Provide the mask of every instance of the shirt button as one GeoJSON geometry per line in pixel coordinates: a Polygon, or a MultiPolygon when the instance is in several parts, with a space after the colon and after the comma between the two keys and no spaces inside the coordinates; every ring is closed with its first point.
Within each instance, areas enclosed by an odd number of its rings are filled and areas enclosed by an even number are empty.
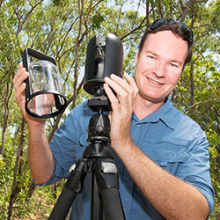
{"type": "Polygon", "coordinates": [[[130,182],[130,178],[126,178],[126,182],[129,183],[130,182]]]}
{"type": "Polygon", "coordinates": [[[126,212],[128,210],[125,208],[123,208],[124,212],[126,212]]]}

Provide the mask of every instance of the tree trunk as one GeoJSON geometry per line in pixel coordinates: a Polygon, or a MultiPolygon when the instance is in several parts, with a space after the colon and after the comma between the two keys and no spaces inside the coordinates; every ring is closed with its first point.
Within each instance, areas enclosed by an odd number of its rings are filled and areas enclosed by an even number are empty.
{"type": "Polygon", "coordinates": [[[27,201],[31,198],[36,187],[36,186],[33,182],[33,180],[30,184],[28,194],[28,198],[25,200],[27,201]]]}
{"type": "Polygon", "coordinates": [[[21,188],[17,183],[17,173],[18,169],[20,174],[22,172],[23,162],[22,163],[21,161],[19,165],[20,158],[21,157],[23,153],[25,130],[26,125],[25,123],[25,119],[23,118],[22,120],[21,133],[19,147],[18,147],[16,159],[14,171],[14,176],[12,188],[12,192],[10,198],[8,212],[7,220],[10,220],[12,215],[13,207],[14,202],[17,196],[21,189],[21,188]]]}
{"type": "Polygon", "coordinates": [[[192,113],[191,117],[196,121],[197,121],[196,106],[195,105],[195,94],[194,79],[194,73],[193,75],[194,67],[194,63],[192,62],[191,61],[190,77],[190,100],[192,108],[192,113]]]}
{"type": "Polygon", "coordinates": [[[5,143],[6,133],[7,125],[9,114],[9,102],[12,92],[13,87],[8,84],[6,84],[6,90],[5,101],[5,105],[4,120],[2,130],[2,144],[0,154],[3,155],[4,153],[5,143]]]}

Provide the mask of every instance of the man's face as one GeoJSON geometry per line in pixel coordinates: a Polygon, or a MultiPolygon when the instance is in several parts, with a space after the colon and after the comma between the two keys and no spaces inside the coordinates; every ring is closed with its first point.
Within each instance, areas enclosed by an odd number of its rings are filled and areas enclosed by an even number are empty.
{"type": "Polygon", "coordinates": [[[181,74],[188,51],[188,47],[187,42],[183,40],[179,37],[175,35],[170,31],[162,31],[154,34],[150,34],[145,41],[142,51],[136,55],[135,60],[136,69],[135,74],[135,78],[137,85],[139,89],[139,95],[144,99],[156,103],[163,102],[169,94],[175,87],[181,74]]]}

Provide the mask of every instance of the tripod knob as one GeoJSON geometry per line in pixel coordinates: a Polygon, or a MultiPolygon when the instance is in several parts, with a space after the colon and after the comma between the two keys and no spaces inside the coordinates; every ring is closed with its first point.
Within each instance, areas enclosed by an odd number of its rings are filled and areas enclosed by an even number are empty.
{"type": "Polygon", "coordinates": [[[96,129],[98,133],[102,133],[104,131],[104,127],[102,125],[98,125],[96,128],[96,129]]]}

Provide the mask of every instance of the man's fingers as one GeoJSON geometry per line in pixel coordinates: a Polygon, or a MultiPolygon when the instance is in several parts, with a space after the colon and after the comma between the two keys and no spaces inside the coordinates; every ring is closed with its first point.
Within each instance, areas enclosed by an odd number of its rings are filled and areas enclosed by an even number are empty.
{"type": "Polygon", "coordinates": [[[129,83],[132,87],[138,90],[138,88],[134,79],[134,78],[127,73],[125,71],[124,76],[124,77],[129,83]]]}
{"type": "Polygon", "coordinates": [[[22,85],[29,75],[27,71],[23,68],[19,69],[19,70],[15,76],[13,80],[14,87],[16,90],[22,85]]]}
{"type": "Polygon", "coordinates": [[[117,104],[118,102],[118,100],[116,96],[113,92],[112,90],[106,82],[103,86],[106,93],[109,99],[112,104],[114,103],[117,104]]]}

